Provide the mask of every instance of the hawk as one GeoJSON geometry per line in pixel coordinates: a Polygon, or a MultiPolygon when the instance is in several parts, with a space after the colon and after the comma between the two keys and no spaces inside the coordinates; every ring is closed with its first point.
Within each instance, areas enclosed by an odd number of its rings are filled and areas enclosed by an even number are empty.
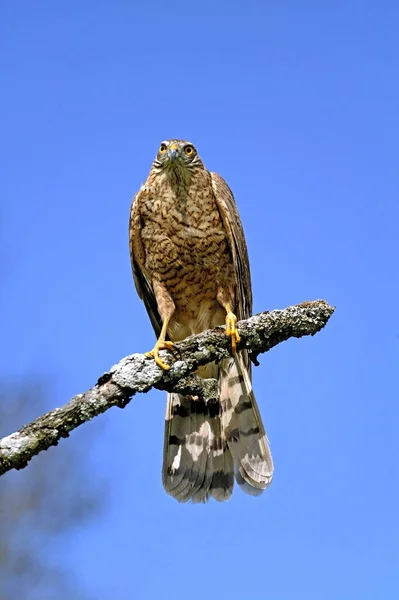
{"type": "Polygon", "coordinates": [[[218,400],[207,403],[197,397],[168,393],[167,400],[162,478],[165,491],[181,502],[205,502],[211,497],[223,502],[231,496],[235,479],[245,492],[257,496],[271,483],[273,464],[266,434],[252,388],[250,363],[247,351],[235,352],[239,337],[236,322],[252,315],[252,296],[250,270],[246,243],[242,226],[232,191],[221,176],[207,170],[193,144],[185,141],[174,139],[162,142],[147,179],[133,198],[130,214],[129,231],[130,256],[136,290],[144,303],[157,338],[154,348],[149,354],[162,369],[169,369],[158,354],[161,349],[173,350],[175,342],[221,324],[226,324],[226,333],[231,339],[232,358],[198,368],[199,377],[218,379],[218,400]]]}

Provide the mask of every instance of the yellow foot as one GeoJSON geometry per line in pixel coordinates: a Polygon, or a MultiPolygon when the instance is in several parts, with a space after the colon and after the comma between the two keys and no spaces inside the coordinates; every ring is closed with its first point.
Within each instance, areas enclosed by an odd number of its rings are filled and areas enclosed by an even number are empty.
{"type": "Polygon", "coordinates": [[[236,352],[236,345],[240,340],[240,339],[236,325],[237,323],[237,318],[232,312],[228,312],[226,316],[226,335],[231,337],[232,347],[232,355],[235,356],[236,352]]]}
{"type": "Polygon", "coordinates": [[[159,350],[166,349],[173,351],[175,350],[174,344],[170,341],[157,341],[152,351],[145,353],[145,355],[154,358],[156,364],[164,370],[167,370],[171,368],[167,364],[163,362],[159,356],[159,350]]]}

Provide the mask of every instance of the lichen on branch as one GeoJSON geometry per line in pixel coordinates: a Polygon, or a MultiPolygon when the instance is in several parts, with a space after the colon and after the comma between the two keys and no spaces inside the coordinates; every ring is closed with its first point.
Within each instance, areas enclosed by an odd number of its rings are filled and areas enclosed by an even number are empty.
{"type": "MultiPolygon", "coordinates": [[[[152,359],[142,354],[133,354],[124,358],[107,372],[102,375],[91,389],[74,397],[66,404],[47,413],[8,436],[0,440],[0,476],[10,469],[23,469],[34,456],[59,442],[61,438],[68,437],[69,432],[115,405],[123,409],[137,392],[146,393],[152,388],[188,394],[198,395],[206,400],[213,398],[217,392],[215,380],[204,380],[195,375],[197,368],[212,361],[219,361],[230,356],[230,339],[225,334],[225,328],[220,326],[176,343],[176,352],[162,351],[162,358],[171,368],[166,371],[161,370],[152,359]]],[[[325,300],[316,300],[289,307],[285,309],[263,312],[238,323],[240,339],[236,350],[248,349],[253,363],[257,363],[256,357],[292,337],[299,338],[308,335],[314,335],[324,327],[335,310],[325,300]]]]}

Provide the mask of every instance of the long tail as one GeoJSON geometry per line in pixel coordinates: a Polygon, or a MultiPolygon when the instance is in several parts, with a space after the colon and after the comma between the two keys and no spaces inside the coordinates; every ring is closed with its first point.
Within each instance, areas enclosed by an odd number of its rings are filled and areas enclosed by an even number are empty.
{"type": "Polygon", "coordinates": [[[233,462],[221,429],[220,402],[210,402],[206,403],[196,397],[189,396],[185,397],[171,392],[167,397],[167,403],[164,446],[163,483],[166,491],[180,501],[205,502],[212,496],[219,501],[227,500],[231,495],[234,481],[233,470],[233,462]]]}
{"type": "Polygon", "coordinates": [[[211,496],[220,502],[229,499],[233,491],[234,477],[245,492],[257,495],[271,482],[273,465],[267,439],[253,392],[250,378],[240,354],[234,359],[222,360],[218,367],[219,390],[219,400],[207,403],[193,396],[183,396],[173,393],[167,394],[163,468],[162,477],[165,490],[180,502],[206,502],[211,496]]]}
{"type": "Polygon", "coordinates": [[[240,354],[233,359],[225,359],[220,363],[219,386],[219,395],[222,411],[222,426],[228,447],[233,457],[235,474],[237,482],[245,492],[254,495],[260,494],[271,482],[273,474],[273,462],[266,433],[252,388],[251,379],[240,354]]]}

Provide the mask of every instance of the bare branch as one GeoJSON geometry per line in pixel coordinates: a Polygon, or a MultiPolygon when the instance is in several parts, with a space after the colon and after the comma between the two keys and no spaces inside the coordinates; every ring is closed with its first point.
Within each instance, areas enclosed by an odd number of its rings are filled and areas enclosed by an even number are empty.
{"type": "MultiPolygon", "coordinates": [[[[213,361],[219,361],[230,356],[230,339],[225,335],[224,327],[218,327],[186,339],[176,345],[177,351],[174,355],[168,351],[163,351],[163,359],[172,367],[167,371],[162,371],[153,360],[142,354],[133,354],[125,358],[100,377],[96,385],[85,393],[79,394],[63,407],[52,410],[14,433],[0,440],[0,475],[12,469],[23,469],[33,456],[53,445],[57,445],[60,439],[68,436],[70,431],[115,405],[123,409],[137,392],[147,392],[153,387],[163,390],[197,395],[208,400],[217,396],[216,380],[202,380],[193,374],[198,367],[213,361]]],[[[238,324],[240,339],[237,349],[249,349],[254,363],[258,354],[266,352],[278,344],[290,338],[316,334],[323,328],[335,310],[324,299],[311,302],[307,302],[281,310],[260,313],[238,324]]]]}

